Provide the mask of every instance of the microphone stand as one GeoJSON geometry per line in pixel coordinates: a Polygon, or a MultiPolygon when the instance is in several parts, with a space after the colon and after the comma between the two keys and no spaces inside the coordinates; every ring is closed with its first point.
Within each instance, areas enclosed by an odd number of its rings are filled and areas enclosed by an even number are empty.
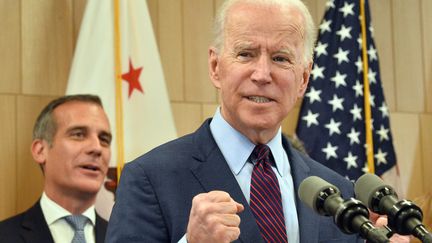
{"type": "Polygon", "coordinates": [[[388,227],[376,228],[369,220],[369,212],[366,206],[361,202],[353,198],[351,198],[343,202],[343,206],[339,208],[334,216],[334,221],[339,227],[339,228],[348,233],[351,232],[359,232],[360,236],[365,239],[369,242],[376,243],[388,243],[390,242],[389,238],[394,234],[388,227]]]}
{"type": "Polygon", "coordinates": [[[366,206],[359,200],[352,198],[345,200],[340,197],[339,193],[335,193],[333,188],[328,188],[322,191],[317,201],[317,208],[323,209],[319,212],[323,215],[333,215],[334,221],[341,231],[347,234],[359,233],[362,238],[374,243],[390,243],[389,237],[394,233],[388,228],[376,228],[369,220],[369,212],[366,206]]]}

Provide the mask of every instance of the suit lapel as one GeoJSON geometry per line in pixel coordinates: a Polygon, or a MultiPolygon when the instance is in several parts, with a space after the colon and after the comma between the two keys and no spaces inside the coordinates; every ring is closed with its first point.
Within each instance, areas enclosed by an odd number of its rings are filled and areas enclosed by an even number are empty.
{"type": "Polygon", "coordinates": [[[293,150],[291,146],[287,140],[283,136],[283,145],[287,153],[290,162],[291,172],[293,179],[295,193],[297,213],[299,222],[300,240],[301,242],[305,242],[301,239],[308,239],[312,242],[318,242],[319,232],[319,221],[316,213],[312,210],[308,208],[308,206],[301,202],[298,196],[298,189],[301,182],[306,178],[311,175],[309,166],[305,162],[303,158],[301,157],[297,151],[293,150]]]}
{"type": "Polygon", "coordinates": [[[227,192],[236,201],[242,204],[246,209],[239,215],[241,219],[240,228],[240,240],[243,242],[263,242],[260,233],[258,226],[256,224],[255,219],[250,210],[249,205],[244,196],[233,174],[219,149],[216,144],[211,134],[209,126],[210,120],[207,120],[195,134],[194,140],[194,144],[197,149],[194,157],[201,162],[191,169],[193,174],[207,192],[215,190],[219,190],[227,192]]]}
{"type": "MultiPolygon", "coordinates": [[[[241,230],[240,239],[243,242],[263,242],[258,226],[247,202],[236,180],[222,154],[216,144],[211,134],[209,126],[210,118],[196,132],[194,138],[195,151],[193,156],[199,161],[191,170],[196,178],[207,192],[214,190],[221,190],[229,193],[234,200],[244,205],[245,210],[239,215],[241,219],[240,230],[241,230]]],[[[298,196],[298,188],[301,182],[310,175],[310,169],[298,152],[292,149],[288,141],[283,137],[283,145],[289,158],[295,191],[296,205],[299,223],[300,239],[310,239],[310,242],[318,242],[319,230],[319,223],[318,216],[301,201],[298,196]]]]}
{"type": "Polygon", "coordinates": [[[42,243],[47,243],[54,242],[49,229],[42,212],[39,201],[25,213],[21,226],[22,226],[19,233],[25,241],[23,242],[42,243]]]}
{"type": "MultiPolygon", "coordinates": [[[[25,241],[23,242],[34,243],[54,243],[51,233],[47,224],[42,211],[39,200],[34,206],[27,211],[23,217],[19,233],[25,241]]],[[[105,239],[105,235],[107,227],[107,222],[96,213],[96,222],[95,231],[96,243],[103,243],[105,239]]]]}
{"type": "Polygon", "coordinates": [[[102,218],[96,213],[96,218],[95,233],[95,237],[96,243],[104,243],[105,241],[105,237],[107,226],[107,221],[102,218]]]}

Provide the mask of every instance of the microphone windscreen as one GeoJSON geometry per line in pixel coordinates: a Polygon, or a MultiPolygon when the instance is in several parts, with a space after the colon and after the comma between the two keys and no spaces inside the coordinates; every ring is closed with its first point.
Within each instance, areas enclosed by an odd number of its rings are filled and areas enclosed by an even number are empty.
{"type": "Polygon", "coordinates": [[[374,196],[375,193],[385,187],[391,188],[391,187],[385,184],[380,177],[379,177],[374,174],[367,173],[363,175],[356,181],[354,188],[356,197],[356,198],[363,202],[364,203],[370,208],[374,208],[374,205],[372,205],[372,200],[374,196]]]}
{"type": "Polygon", "coordinates": [[[302,181],[299,187],[298,193],[300,200],[316,211],[318,212],[317,205],[317,201],[320,197],[320,193],[327,189],[331,186],[336,192],[340,192],[339,191],[335,186],[320,178],[316,176],[311,176],[302,181]]]}

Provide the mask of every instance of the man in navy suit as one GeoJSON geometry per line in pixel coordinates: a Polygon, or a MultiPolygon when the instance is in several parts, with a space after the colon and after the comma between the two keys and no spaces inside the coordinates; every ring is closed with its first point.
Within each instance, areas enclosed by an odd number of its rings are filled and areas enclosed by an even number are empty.
{"type": "Polygon", "coordinates": [[[107,242],[243,242],[247,243],[264,242],[263,235],[249,204],[251,195],[251,178],[255,163],[251,154],[256,145],[267,145],[274,160],[271,169],[277,178],[280,188],[284,222],[288,243],[309,242],[363,242],[356,235],[344,235],[334,224],[331,218],[319,216],[300,201],[297,195],[299,184],[308,176],[318,176],[337,186],[345,198],[353,196],[352,183],[293,148],[281,133],[281,122],[295,106],[296,101],[304,95],[312,68],[312,58],[315,32],[312,19],[305,5],[299,0],[282,0],[266,1],[234,0],[225,2],[216,18],[214,43],[209,49],[209,72],[213,85],[220,91],[220,106],[212,119],[208,119],[196,132],[158,147],[125,166],[116,195],[116,202],[108,225],[107,242]]]}
{"type": "Polygon", "coordinates": [[[73,95],[58,98],[49,103],[43,110],[36,121],[33,132],[33,139],[31,150],[34,160],[41,166],[44,176],[44,190],[40,200],[33,205],[30,209],[18,215],[0,222],[0,242],[29,243],[71,242],[74,237],[79,237],[75,231],[74,226],[69,224],[66,217],[73,215],[83,218],[83,235],[88,243],[104,243],[107,222],[96,214],[94,207],[96,196],[103,182],[108,169],[108,164],[111,154],[110,146],[111,140],[111,134],[108,119],[104,111],[99,97],[91,95],[73,95]]]}

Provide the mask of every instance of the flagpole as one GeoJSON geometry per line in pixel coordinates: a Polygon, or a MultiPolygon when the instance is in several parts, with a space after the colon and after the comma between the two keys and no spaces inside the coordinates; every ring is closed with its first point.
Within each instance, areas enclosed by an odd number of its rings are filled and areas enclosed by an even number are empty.
{"type": "Polygon", "coordinates": [[[124,165],[124,147],[123,120],[122,87],[122,83],[121,73],[122,69],[121,50],[121,43],[120,20],[120,11],[119,0],[114,0],[114,44],[115,78],[115,102],[116,110],[115,114],[116,126],[116,132],[117,162],[117,183],[120,178],[121,171],[124,165]]]}
{"type": "Polygon", "coordinates": [[[365,2],[365,0],[360,0],[361,25],[362,41],[362,48],[363,70],[364,97],[365,121],[366,147],[367,160],[368,168],[369,172],[374,174],[375,172],[373,144],[371,117],[370,96],[370,91],[368,75],[368,69],[369,71],[368,62],[367,50],[366,25],[365,2]]]}

